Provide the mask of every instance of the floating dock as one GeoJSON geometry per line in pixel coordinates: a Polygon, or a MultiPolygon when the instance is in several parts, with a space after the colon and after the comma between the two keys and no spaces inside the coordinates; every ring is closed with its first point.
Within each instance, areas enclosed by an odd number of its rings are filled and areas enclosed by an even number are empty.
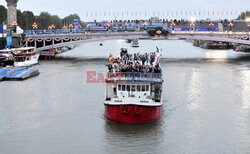
{"type": "Polygon", "coordinates": [[[5,68],[0,68],[0,81],[6,80],[10,81],[11,80],[25,80],[32,77],[37,76],[39,75],[39,71],[38,69],[34,69],[25,67],[3,67],[5,68]]]}
{"type": "Polygon", "coordinates": [[[18,68],[10,67],[3,67],[1,68],[0,66],[0,81],[4,80],[5,77],[17,71],[18,68]]]}

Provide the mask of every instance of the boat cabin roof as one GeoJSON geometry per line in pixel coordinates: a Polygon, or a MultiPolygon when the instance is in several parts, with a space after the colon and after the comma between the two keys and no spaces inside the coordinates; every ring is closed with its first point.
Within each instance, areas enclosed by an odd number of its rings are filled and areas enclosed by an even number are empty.
{"type": "Polygon", "coordinates": [[[20,48],[18,48],[14,49],[20,51],[21,49],[21,51],[34,50],[36,48],[34,47],[24,47],[20,48]]]}
{"type": "Polygon", "coordinates": [[[36,48],[34,47],[21,47],[23,48],[18,48],[6,49],[0,50],[1,53],[5,52],[4,53],[16,51],[24,51],[33,50],[36,48]]]}
{"type": "Polygon", "coordinates": [[[0,50],[0,53],[9,53],[15,51],[14,49],[3,49],[5,50],[0,50]]]}

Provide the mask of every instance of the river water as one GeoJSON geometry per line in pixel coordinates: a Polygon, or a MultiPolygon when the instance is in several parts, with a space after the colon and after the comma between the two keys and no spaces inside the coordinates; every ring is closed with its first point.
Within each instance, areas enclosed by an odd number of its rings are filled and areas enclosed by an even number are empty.
{"type": "Polygon", "coordinates": [[[58,153],[62,154],[75,153],[151,153],[243,153],[250,152],[250,54],[238,53],[231,50],[209,50],[193,47],[191,43],[179,40],[158,41],[140,40],[140,48],[133,49],[123,40],[111,40],[102,42],[104,46],[100,47],[98,42],[85,43],[80,46],[49,61],[40,61],[38,67],[41,72],[40,76],[21,82],[0,82],[0,153],[32,154],[36,153],[43,154],[47,153],[51,154],[58,153]],[[105,84],[86,84],[86,71],[95,71],[99,73],[106,73],[107,58],[110,52],[118,56],[120,47],[126,47],[132,52],[146,52],[155,51],[156,46],[163,49],[163,56],[161,63],[164,75],[163,96],[163,115],[161,119],[150,123],[129,125],[112,122],[105,119],[103,102],[105,94],[105,84]]]}

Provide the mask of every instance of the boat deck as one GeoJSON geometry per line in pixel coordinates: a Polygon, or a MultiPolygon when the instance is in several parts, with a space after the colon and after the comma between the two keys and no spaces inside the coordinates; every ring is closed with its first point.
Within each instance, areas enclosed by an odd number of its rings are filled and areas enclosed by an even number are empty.
{"type": "Polygon", "coordinates": [[[126,82],[145,82],[160,83],[164,82],[163,78],[162,77],[162,73],[147,73],[131,72],[126,72],[122,73],[108,73],[108,76],[106,80],[108,82],[117,82],[121,81],[126,82]]]}

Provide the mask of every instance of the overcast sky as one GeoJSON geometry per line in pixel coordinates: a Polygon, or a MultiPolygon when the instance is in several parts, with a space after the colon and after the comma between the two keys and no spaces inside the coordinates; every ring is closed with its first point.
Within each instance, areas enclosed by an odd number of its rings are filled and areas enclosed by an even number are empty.
{"type": "MultiPolygon", "coordinates": [[[[18,9],[24,10],[28,10],[33,11],[37,16],[40,12],[44,11],[64,17],[70,14],[75,13],[79,14],[82,20],[88,21],[96,19],[98,20],[103,19],[114,19],[114,12],[117,19],[132,19],[139,18],[146,19],[153,15],[158,16],[158,14],[160,18],[169,18],[186,18],[188,19],[196,15],[196,19],[203,18],[219,19],[223,16],[230,19],[235,18],[241,11],[245,11],[250,8],[250,0],[122,0],[124,1],[118,0],[33,0],[19,0],[18,5],[18,9]],[[104,12],[106,12],[106,16],[104,18],[104,12]],[[127,11],[129,15],[127,17],[127,11]]],[[[0,0],[0,5],[6,5],[5,0],[0,0]]]]}

